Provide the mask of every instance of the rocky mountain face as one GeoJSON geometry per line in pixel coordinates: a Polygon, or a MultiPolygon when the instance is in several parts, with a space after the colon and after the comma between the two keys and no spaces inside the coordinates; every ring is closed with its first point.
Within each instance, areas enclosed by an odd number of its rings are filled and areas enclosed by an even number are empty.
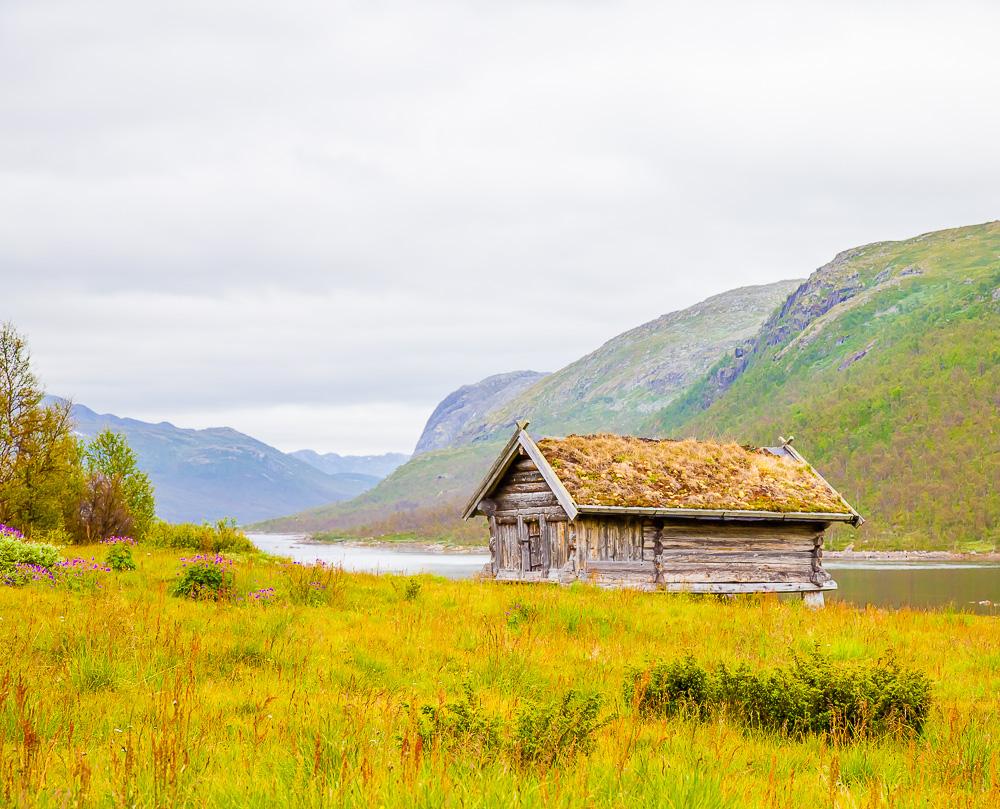
{"type": "Polygon", "coordinates": [[[763,325],[707,372],[704,382],[699,388],[701,407],[706,408],[725,392],[750,364],[756,355],[772,346],[781,344],[800,332],[835,306],[852,298],[865,289],[853,261],[866,250],[862,247],[845,251],[839,254],[830,262],[817,270],[803,283],[793,290],[779,309],[773,313],[763,325]]]}
{"type": "Polygon", "coordinates": [[[743,349],[742,356],[723,359],[699,382],[646,423],[648,432],[678,436],[729,437],[764,444],[794,432],[797,445],[869,520],[859,533],[846,533],[842,541],[869,547],[993,548],[1000,540],[1000,451],[1000,222],[924,234],[904,241],[875,243],[844,252],[811,275],[743,349]]]}
{"type": "Polygon", "coordinates": [[[387,453],[379,455],[369,455],[357,456],[334,453],[322,454],[306,449],[288,453],[294,457],[327,474],[358,474],[372,476],[381,479],[387,476],[409,459],[409,455],[402,453],[387,453]]]}
{"type": "Polygon", "coordinates": [[[517,371],[490,376],[476,383],[463,386],[447,395],[433,411],[414,450],[415,455],[467,442],[464,436],[470,423],[479,423],[491,411],[501,406],[543,377],[544,373],[532,371],[517,371]]]}
{"type": "Polygon", "coordinates": [[[137,455],[140,468],[149,475],[155,489],[158,517],[175,522],[199,522],[231,517],[245,523],[354,497],[378,483],[378,476],[362,474],[327,474],[294,457],[230,428],[182,429],[166,422],[155,424],[108,414],[99,414],[79,403],[71,408],[77,432],[82,438],[91,438],[106,427],[124,434],[137,455]]]}

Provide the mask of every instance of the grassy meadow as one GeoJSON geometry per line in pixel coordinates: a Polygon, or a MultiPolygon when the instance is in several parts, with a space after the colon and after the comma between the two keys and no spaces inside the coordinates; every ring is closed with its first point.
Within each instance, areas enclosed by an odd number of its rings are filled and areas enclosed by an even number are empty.
{"type": "MultiPolygon", "coordinates": [[[[0,804],[25,807],[526,806],[803,807],[992,807],[1000,805],[1000,621],[963,613],[861,610],[838,604],[818,612],[768,598],[727,601],[570,588],[332,573],[313,597],[291,567],[258,555],[236,556],[234,597],[221,602],[193,601],[170,595],[184,551],[139,546],[134,573],[97,571],[68,589],[40,581],[0,590],[0,804]],[[933,706],[922,736],[843,742],[816,735],[798,738],[747,728],[719,713],[706,719],[641,717],[621,695],[628,668],[692,653],[701,663],[776,665],[817,645],[836,661],[874,661],[888,651],[933,679],[933,706]],[[513,727],[533,702],[557,699],[569,690],[601,697],[589,751],[583,746],[557,758],[534,760],[479,743],[421,735],[429,717],[468,694],[466,720],[474,727],[484,715],[513,727]]],[[[98,546],[71,549],[84,558],[104,555],[98,546]]]]}

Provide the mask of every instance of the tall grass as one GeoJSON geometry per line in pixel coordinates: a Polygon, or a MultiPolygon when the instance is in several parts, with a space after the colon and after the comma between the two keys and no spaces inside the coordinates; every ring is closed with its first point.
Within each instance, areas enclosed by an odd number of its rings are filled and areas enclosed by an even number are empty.
{"type": "Polygon", "coordinates": [[[0,592],[0,805],[39,807],[601,806],[728,807],[997,806],[1000,797],[1000,624],[993,618],[956,613],[889,612],[835,605],[817,613],[766,598],[721,602],[578,587],[558,589],[420,577],[419,596],[407,599],[405,579],[336,573],[336,599],[294,599],[284,566],[257,556],[235,564],[234,598],[211,603],[174,597],[168,593],[179,572],[181,552],[138,546],[135,573],[106,573],[100,587],[75,592],[34,583],[0,592]],[[934,705],[919,737],[877,737],[849,743],[824,734],[793,737],[744,724],[722,710],[700,718],[682,710],[666,716],[641,716],[621,695],[628,671],[692,654],[702,664],[769,670],[788,665],[790,651],[806,655],[818,645],[835,663],[872,664],[892,651],[901,666],[924,670],[933,682],[934,705]],[[245,595],[268,588],[276,594],[264,604],[245,595]]]}

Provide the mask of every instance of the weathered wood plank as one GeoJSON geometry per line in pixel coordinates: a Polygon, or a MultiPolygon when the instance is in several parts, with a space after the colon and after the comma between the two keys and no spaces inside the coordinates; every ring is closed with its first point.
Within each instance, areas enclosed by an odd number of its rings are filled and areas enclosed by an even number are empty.
{"type": "Polygon", "coordinates": [[[513,508],[519,508],[524,509],[536,507],[558,506],[558,502],[554,495],[550,492],[541,492],[539,493],[518,493],[506,494],[496,498],[497,507],[498,511],[509,510],[513,508]]]}
{"type": "Polygon", "coordinates": [[[498,525],[515,525],[519,516],[525,518],[538,518],[545,515],[546,520],[551,523],[568,521],[568,517],[561,509],[561,507],[545,507],[547,508],[513,509],[496,512],[495,517],[498,525]]]}
{"type": "Polygon", "coordinates": [[[675,524],[666,523],[663,527],[664,537],[671,537],[692,539],[723,536],[738,538],[768,537],[793,539],[798,538],[811,540],[823,533],[807,525],[793,523],[781,524],[754,524],[724,523],[713,524],[709,523],[675,524]]]}
{"type": "Polygon", "coordinates": [[[663,547],[660,555],[664,564],[685,563],[717,563],[740,564],[745,563],[768,564],[791,564],[806,567],[811,567],[814,556],[808,551],[763,552],[749,551],[742,552],[690,549],[679,550],[663,547]]]}
{"type": "Polygon", "coordinates": [[[544,477],[536,470],[525,472],[508,472],[504,482],[517,484],[522,483],[544,483],[544,477]]]}
{"type": "Polygon", "coordinates": [[[551,564],[551,545],[549,533],[545,518],[542,514],[539,518],[539,522],[541,549],[541,564],[543,572],[547,577],[551,564]]]}
{"type": "Polygon", "coordinates": [[[501,498],[509,494],[542,493],[552,493],[548,486],[543,480],[539,482],[517,483],[505,483],[496,489],[495,498],[501,498]]]}

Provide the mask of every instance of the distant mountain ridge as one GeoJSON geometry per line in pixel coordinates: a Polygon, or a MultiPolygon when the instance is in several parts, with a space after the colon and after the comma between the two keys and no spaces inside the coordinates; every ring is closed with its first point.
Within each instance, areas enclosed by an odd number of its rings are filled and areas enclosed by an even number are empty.
{"type": "Polygon", "coordinates": [[[301,460],[231,428],[183,429],[166,422],[155,424],[108,414],[99,414],[82,404],[74,404],[72,410],[77,432],[82,438],[90,438],[107,428],[124,434],[137,454],[140,468],[149,475],[155,489],[158,516],[169,521],[210,521],[232,517],[241,524],[326,503],[349,499],[375,486],[380,478],[374,475],[353,473],[327,474],[301,460]]]}
{"type": "Polygon", "coordinates": [[[386,453],[378,455],[369,455],[357,456],[334,453],[320,454],[313,450],[306,449],[287,453],[291,456],[299,459],[319,470],[331,475],[342,474],[359,474],[384,478],[408,460],[410,455],[403,453],[386,453]]]}

